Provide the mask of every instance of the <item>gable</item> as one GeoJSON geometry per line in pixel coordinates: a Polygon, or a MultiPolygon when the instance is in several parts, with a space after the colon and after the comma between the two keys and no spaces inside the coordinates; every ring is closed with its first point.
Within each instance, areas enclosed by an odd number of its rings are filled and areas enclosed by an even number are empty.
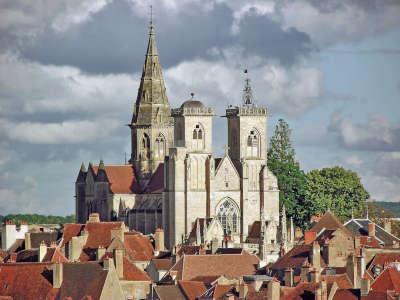
{"type": "Polygon", "coordinates": [[[239,175],[235,167],[229,157],[226,154],[219,163],[216,170],[215,177],[215,189],[223,191],[228,190],[240,190],[240,180],[239,175]]]}

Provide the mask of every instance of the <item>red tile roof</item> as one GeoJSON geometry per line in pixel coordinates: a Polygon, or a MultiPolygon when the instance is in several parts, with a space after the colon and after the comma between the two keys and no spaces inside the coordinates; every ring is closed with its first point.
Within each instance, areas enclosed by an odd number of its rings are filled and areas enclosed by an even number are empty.
{"type": "Polygon", "coordinates": [[[378,265],[379,266],[382,268],[392,262],[400,262],[400,252],[397,252],[393,253],[377,253],[372,260],[369,265],[368,269],[369,275],[373,275],[372,268],[373,270],[373,267],[378,265]]]}
{"type": "Polygon", "coordinates": [[[177,285],[159,285],[154,288],[155,292],[160,300],[173,300],[171,299],[178,300],[185,300],[185,298],[180,289],[177,285]]]}
{"type": "Polygon", "coordinates": [[[152,262],[156,270],[169,270],[172,266],[172,261],[169,259],[152,259],[152,262]]]}
{"type": "Polygon", "coordinates": [[[259,260],[257,256],[246,253],[244,254],[209,255],[185,255],[172,267],[171,271],[177,271],[177,280],[184,280],[201,281],[206,282],[204,278],[215,278],[220,276],[224,276],[231,279],[246,275],[250,275],[255,274],[259,260]]]}
{"type": "Polygon", "coordinates": [[[180,280],[182,281],[178,281],[178,284],[181,289],[187,300],[196,300],[196,298],[202,295],[207,289],[203,282],[193,281],[186,281],[180,280]]]}
{"type": "Polygon", "coordinates": [[[324,279],[328,285],[334,282],[336,282],[338,286],[339,289],[351,289],[353,286],[347,274],[340,274],[336,275],[321,275],[322,279],[324,279]]]}
{"type": "Polygon", "coordinates": [[[398,293],[400,292],[400,273],[395,267],[389,266],[391,267],[386,268],[375,280],[371,285],[371,290],[377,291],[380,292],[384,292],[388,290],[394,291],[398,293]]]}
{"type": "Polygon", "coordinates": [[[379,240],[376,239],[376,237],[362,236],[359,237],[360,243],[360,245],[367,247],[376,248],[382,248],[382,246],[379,241],[379,240]]]}
{"type": "Polygon", "coordinates": [[[50,262],[54,263],[59,262],[68,262],[68,259],[60,252],[58,248],[48,248],[46,254],[43,259],[42,261],[45,262],[50,262]]]}
{"type": "Polygon", "coordinates": [[[64,224],[62,242],[62,246],[71,241],[72,237],[77,236],[78,236],[85,226],[84,224],[66,223],[68,224],[64,224]]]}
{"type": "Polygon", "coordinates": [[[333,298],[333,300],[356,300],[360,299],[360,294],[359,290],[345,289],[338,289],[334,295],[333,298]]]}
{"type": "Polygon", "coordinates": [[[9,264],[0,264],[0,296],[11,296],[15,299],[54,299],[57,290],[52,287],[52,279],[51,264],[47,263],[13,263],[9,264]]]}
{"type": "Polygon", "coordinates": [[[287,268],[296,268],[301,267],[304,263],[308,262],[309,254],[312,248],[312,245],[295,245],[292,249],[270,266],[270,269],[277,270],[279,270],[287,268]]]}
{"type": "Polygon", "coordinates": [[[123,226],[123,222],[100,222],[96,223],[87,223],[85,226],[85,230],[88,231],[88,238],[84,248],[93,248],[97,249],[99,246],[108,247],[111,242],[111,229],[119,229],[123,226]]]}
{"type": "Polygon", "coordinates": [[[309,230],[317,232],[317,234],[323,229],[331,230],[335,230],[339,228],[343,229],[348,234],[352,235],[351,231],[349,230],[344,226],[342,224],[332,213],[328,212],[326,212],[317,223],[314,224],[309,230]]]}
{"type": "Polygon", "coordinates": [[[132,260],[141,261],[150,261],[154,256],[154,249],[149,239],[145,236],[139,233],[125,233],[124,238],[124,245],[128,255],[129,255],[132,260]]]}
{"type": "MultiPolygon", "coordinates": [[[[137,193],[140,191],[140,187],[136,177],[134,169],[132,165],[105,165],[105,170],[108,180],[110,184],[110,189],[112,193],[117,194],[128,194],[137,193]]],[[[92,167],[95,174],[97,174],[98,170],[98,166],[94,165],[92,167]]]]}
{"type": "Polygon", "coordinates": [[[147,273],[141,270],[137,267],[125,257],[124,256],[123,263],[123,276],[124,280],[133,281],[146,281],[151,282],[151,278],[147,275],[147,273]]]}

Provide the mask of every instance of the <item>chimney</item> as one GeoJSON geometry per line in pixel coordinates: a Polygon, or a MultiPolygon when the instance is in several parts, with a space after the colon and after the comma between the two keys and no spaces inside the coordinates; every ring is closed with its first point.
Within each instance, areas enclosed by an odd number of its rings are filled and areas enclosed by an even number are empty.
{"type": "Polygon", "coordinates": [[[63,264],[61,263],[55,263],[53,267],[53,288],[60,288],[62,284],[63,280],[63,264]]]}
{"type": "Polygon", "coordinates": [[[158,252],[166,250],[165,249],[164,232],[164,230],[160,228],[157,228],[155,231],[155,237],[154,235],[155,241],[155,251],[159,251],[158,252]]]}
{"type": "Polygon", "coordinates": [[[39,246],[39,250],[38,261],[41,262],[42,262],[47,252],[47,246],[45,242],[43,241],[42,240],[39,246]]]}
{"type": "Polygon", "coordinates": [[[319,268],[312,268],[312,269],[309,273],[310,278],[310,282],[317,283],[321,281],[320,270],[319,268]]]}
{"type": "Polygon", "coordinates": [[[71,250],[69,255],[70,257],[68,258],[72,261],[76,261],[79,257],[82,251],[83,246],[82,244],[81,237],[77,236],[73,236],[71,240],[71,250]]]}
{"type": "Polygon", "coordinates": [[[373,237],[375,237],[375,223],[371,222],[369,223],[368,224],[368,236],[373,237]]]}
{"type": "Polygon", "coordinates": [[[361,278],[360,291],[361,289],[361,296],[367,296],[370,290],[370,279],[366,276],[365,276],[361,278]]]}
{"type": "Polygon", "coordinates": [[[89,216],[88,221],[86,222],[91,223],[99,223],[100,221],[100,217],[99,213],[91,213],[89,216]]]}
{"type": "Polygon", "coordinates": [[[96,260],[101,260],[101,259],[106,253],[106,249],[102,246],[100,245],[97,250],[96,255],[96,260]]]}
{"type": "Polygon", "coordinates": [[[320,268],[320,263],[321,259],[320,254],[320,246],[318,242],[316,241],[314,241],[312,245],[312,266],[315,268],[320,268]]]}
{"type": "Polygon", "coordinates": [[[293,282],[293,269],[291,268],[286,268],[284,271],[284,278],[285,286],[289,287],[293,287],[294,283],[293,282]]]}
{"type": "Polygon", "coordinates": [[[364,277],[364,273],[366,268],[365,263],[365,255],[363,249],[362,247],[360,250],[361,254],[357,256],[357,274],[358,278],[362,278],[364,277]]]}
{"type": "Polygon", "coordinates": [[[242,300],[246,299],[246,298],[248,291],[248,286],[243,281],[239,283],[239,299],[242,300]]]}
{"type": "Polygon", "coordinates": [[[304,244],[312,244],[313,242],[316,238],[316,232],[314,231],[308,230],[310,231],[305,231],[304,236],[304,244]]]}
{"type": "Polygon", "coordinates": [[[385,218],[384,221],[384,227],[385,231],[388,231],[386,232],[391,233],[391,220],[389,218],[385,218]]]}
{"type": "Polygon", "coordinates": [[[320,281],[318,285],[316,293],[317,293],[316,298],[318,300],[323,300],[328,299],[327,290],[327,285],[326,281],[320,281]]]}
{"type": "Polygon", "coordinates": [[[268,283],[267,294],[267,299],[270,300],[279,300],[280,298],[280,283],[274,278],[268,283]]]}
{"type": "Polygon", "coordinates": [[[114,262],[117,274],[120,279],[122,279],[124,275],[123,274],[123,263],[124,253],[124,249],[114,249],[113,258],[114,256],[114,262]]]}
{"type": "Polygon", "coordinates": [[[217,238],[213,238],[211,244],[211,250],[212,254],[215,254],[216,253],[219,246],[219,242],[217,238]]]}
{"type": "Polygon", "coordinates": [[[353,285],[353,288],[358,288],[357,283],[357,263],[355,262],[355,258],[353,254],[350,254],[348,257],[346,267],[346,272],[350,280],[353,285]]]}
{"type": "Polygon", "coordinates": [[[31,237],[29,232],[26,232],[25,235],[25,249],[27,250],[31,249],[31,237]]]}

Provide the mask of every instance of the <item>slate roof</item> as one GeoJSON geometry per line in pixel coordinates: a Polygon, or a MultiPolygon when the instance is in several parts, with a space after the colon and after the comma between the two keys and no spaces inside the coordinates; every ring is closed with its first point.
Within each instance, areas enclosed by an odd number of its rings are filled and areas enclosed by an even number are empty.
{"type": "Polygon", "coordinates": [[[47,246],[50,246],[52,242],[56,242],[60,237],[59,232],[55,231],[50,231],[52,232],[31,232],[30,235],[31,244],[31,248],[39,248],[41,242],[44,241],[47,246]]]}
{"type": "MultiPolygon", "coordinates": [[[[135,171],[132,165],[105,165],[104,167],[105,173],[110,184],[110,189],[111,193],[118,194],[127,194],[138,193],[141,189],[136,177],[135,171]]],[[[97,165],[92,165],[93,172],[97,175],[99,168],[97,165]]]]}
{"type": "MultiPolygon", "coordinates": [[[[367,219],[351,219],[344,224],[345,227],[350,230],[353,234],[353,235],[360,236],[368,236],[368,224],[373,222],[371,220],[367,219]]],[[[375,224],[375,236],[379,241],[381,243],[385,245],[386,246],[392,246],[394,242],[400,243],[400,239],[395,236],[392,234],[386,231],[381,227],[379,225],[375,224]]]]}
{"type": "Polygon", "coordinates": [[[59,292],[59,299],[64,299],[69,297],[72,299],[81,299],[89,296],[93,299],[99,299],[107,276],[108,270],[105,270],[98,262],[85,262],[83,263],[67,263],[63,264],[63,280],[59,292]]]}
{"type": "Polygon", "coordinates": [[[164,189],[164,163],[160,163],[155,171],[152,175],[150,179],[143,192],[146,193],[162,193],[164,189]]]}
{"type": "Polygon", "coordinates": [[[9,263],[7,264],[0,264],[0,296],[12,296],[12,299],[52,299],[58,291],[52,287],[52,277],[51,264],[47,263],[9,263]]]}

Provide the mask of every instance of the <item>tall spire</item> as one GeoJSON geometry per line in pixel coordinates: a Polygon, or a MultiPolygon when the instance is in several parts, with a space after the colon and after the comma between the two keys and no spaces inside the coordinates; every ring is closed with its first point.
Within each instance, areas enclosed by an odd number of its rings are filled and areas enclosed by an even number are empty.
{"type": "Polygon", "coordinates": [[[161,66],[159,59],[156,41],[155,26],[154,27],[152,7],[151,8],[147,48],[141,79],[136,101],[134,114],[131,122],[140,125],[149,125],[155,122],[157,111],[159,111],[168,115],[170,108],[166,92],[161,66]]]}

